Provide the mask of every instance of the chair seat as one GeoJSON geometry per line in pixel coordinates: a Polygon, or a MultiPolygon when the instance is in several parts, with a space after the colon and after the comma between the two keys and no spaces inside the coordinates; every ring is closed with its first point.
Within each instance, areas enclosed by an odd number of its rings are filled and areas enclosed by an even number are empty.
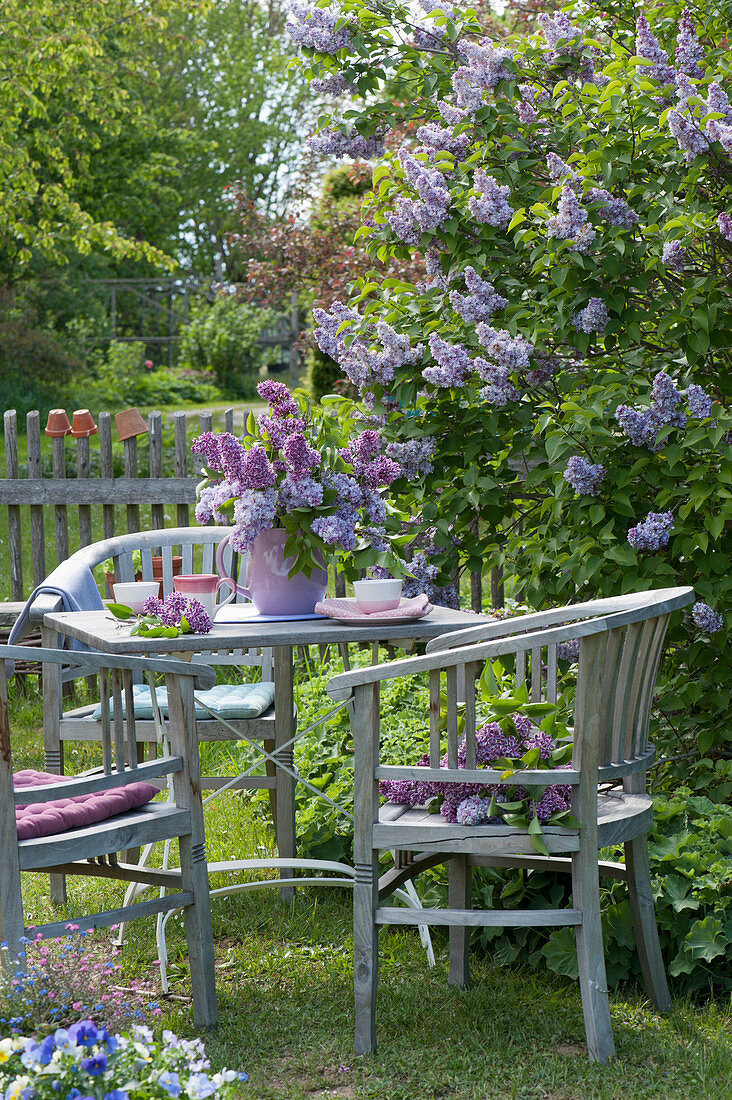
{"type": "Polygon", "coordinates": [[[91,825],[71,830],[61,834],[18,841],[20,871],[43,870],[82,859],[91,859],[137,846],[190,833],[190,812],[171,803],[151,802],[141,807],[91,825]]]}
{"type": "MultiPolygon", "coordinates": [[[[274,737],[275,709],[273,705],[259,717],[247,719],[227,719],[227,726],[212,719],[198,719],[197,724],[198,736],[200,741],[234,740],[234,736],[229,725],[247,736],[266,740],[274,737]]],[[[93,718],[94,705],[88,705],[65,712],[59,724],[59,741],[99,741],[100,722],[93,718]]],[[[147,743],[155,743],[157,738],[155,723],[151,720],[136,719],[137,740],[147,743]]]]}
{"type": "MultiPolygon", "coordinates": [[[[462,826],[448,822],[438,813],[430,813],[428,808],[386,803],[380,807],[378,823],[373,826],[373,845],[380,849],[403,849],[409,851],[454,853],[530,855],[535,851],[525,830],[505,825],[462,826]]],[[[603,847],[633,839],[649,830],[652,820],[652,800],[648,795],[619,792],[598,795],[598,846],[603,847]]],[[[567,853],[579,850],[578,831],[559,826],[544,825],[541,831],[550,853],[567,853]]]]}

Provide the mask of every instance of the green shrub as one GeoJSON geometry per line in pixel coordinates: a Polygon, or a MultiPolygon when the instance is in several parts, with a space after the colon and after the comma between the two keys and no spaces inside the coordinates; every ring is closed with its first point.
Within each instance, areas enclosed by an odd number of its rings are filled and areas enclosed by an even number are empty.
{"type": "Polygon", "coordinates": [[[85,398],[99,408],[110,409],[136,405],[151,406],[191,402],[209,402],[221,399],[222,395],[209,374],[178,368],[154,368],[152,361],[146,358],[146,347],[142,341],[128,342],[112,341],[105,353],[96,353],[92,368],[94,379],[92,386],[93,398],[85,398]]]}
{"type": "Polygon", "coordinates": [[[275,315],[274,311],[259,308],[240,301],[230,296],[220,296],[212,303],[203,303],[192,309],[190,322],[182,331],[179,350],[179,366],[190,370],[210,371],[220,387],[233,396],[254,397],[261,370],[273,361],[273,349],[261,349],[257,342],[264,328],[271,323],[275,315]]]}
{"type": "Polygon", "coordinates": [[[72,357],[55,334],[36,329],[32,318],[20,317],[0,321],[0,412],[14,408],[22,425],[27,412],[38,409],[44,419],[49,409],[74,404],[75,380],[81,371],[81,364],[72,357]]]}

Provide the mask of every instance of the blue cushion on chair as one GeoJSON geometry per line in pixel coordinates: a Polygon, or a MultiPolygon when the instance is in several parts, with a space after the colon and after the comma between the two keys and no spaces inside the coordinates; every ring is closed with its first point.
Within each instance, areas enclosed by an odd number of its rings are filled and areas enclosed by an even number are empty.
{"type": "MultiPolygon", "coordinates": [[[[219,716],[228,720],[257,718],[268,709],[274,701],[274,682],[264,681],[260,683],[225,685],[218,685],[210,689],[196,692],[196,699],[217,711],[219,716]]],[[[136,719],[153,720],[153,710],[149,687],[142,685],[133,685],[133,694],[136,719]]],[[[156,699],[164,717],[168,717],[167,690],[160,686],[156,691],[156,699]]],[[[195,709],[197,720],[206,720],[212,717],[206,709],[197,703],[195,709]]],[[[91,714],[94,719],[101,721],[101,702],[91,714]]],[[[125,712],[125,701],[123,693],[122,702],[123,716],[125,712]]],[[[110,699],[110,713],[113,704],[110,699]]]]}

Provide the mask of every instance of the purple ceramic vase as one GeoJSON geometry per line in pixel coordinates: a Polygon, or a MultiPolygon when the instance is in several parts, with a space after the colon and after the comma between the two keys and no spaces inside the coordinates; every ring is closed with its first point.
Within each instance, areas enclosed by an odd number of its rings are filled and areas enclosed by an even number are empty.
{"type": "Polygon", "coordinates": [[[284,559],[284,548],[288,533],[283,529],[270,529],[258,535],[251,547],[246,570],[246,587],[236,584],[233,578],[227,577],[223,562],[223,554],[229,539],[228,535],[219,545],[216,558],[218,572],[227,583],[238,592],[250,599],[259,613],[265,615],[312,614],[317,602],[323,599],[327,586],[327,573],[323,570],[314,570],[309,578],[303,572],[289,578],[288,573],[295,560],[294,556],[284,559]]]}

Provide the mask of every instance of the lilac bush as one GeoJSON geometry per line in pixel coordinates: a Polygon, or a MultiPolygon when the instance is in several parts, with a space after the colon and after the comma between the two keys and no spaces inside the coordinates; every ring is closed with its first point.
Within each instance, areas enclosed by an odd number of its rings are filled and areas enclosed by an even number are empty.
{"type": "MultiPolygon", "coordinates": [[[[577,5],[539,17],[537,33],[498,35],[474,14],[443,5],[418,14],[413,4],[342,0],[340,11],[351,38],[338,54],[305,47],[303,62],[318,80],[338,73],[365,98],[323,125],[385,143],[358,236],[372,251],[375,273],[355,288],[352,298],[315,312],[315,339],[339,364],[390,447],[425,437],[436,440],[429,475],[394,481],[395,505],[433,531],[435,582],[449,583],[455,570],[502,566],[507,578],[536,605],[665,584],[693,583],[700,599],[726,619],[732,588],[728,569],[732,506],[731,417],[724,407],[732,388],[732,118],[726,20],[720,15],[674,5],[638,10],[626,0],[609,10],[577,5]],[[428,276],[415,285],[378,274],[380,261],[410,258],[419,251],[428,276]],[[669,514],[674,523],[649,528],[649,517],[669,514]]],[[[723,630],[700,634],[690,617],[674,616],[670,629],[670,657],[658,692],[661,710],[684,714],[673,721],[674,753],[699,747],[700,768],[712,767],[722,784],[732,739],[720,700],[732,690],[732,672],[719,692],[723,630]]]]}
{"type": "MultiPolygon", "coordinates": [[[[301,407],[284,384],[270,380],[258,384],[258,393],[269,405],[267,412],[250,419],[247,435],[242,442],[230,433],[204,433],[193,441],[192,452],[203,461],[204,480],[200,483],[195,516],[200,523],[232,524],[231,545],[235,551],[246,553],[260,533],[277,527],[287,531],[286,554],[295,556],[291,573],[310,572],[324,561],[339,557],[348,576],[369,565],[398,567],[398,557],[391,553],[385,527],[387,512],[386,489],[406,471],[396,456],[402,455],[410,469],[425,469],[433,449],[429,444],[401,445],[389,454],[383,433],[365,424],[362,416],[351,418],[349,401],[338,401],[343,420],[335,407],[331,416],[301,407]]],[[[381,326],[381,336],[393,359],[406,356],[405,341],[398,338],[388,326],[381,326]]]]}

